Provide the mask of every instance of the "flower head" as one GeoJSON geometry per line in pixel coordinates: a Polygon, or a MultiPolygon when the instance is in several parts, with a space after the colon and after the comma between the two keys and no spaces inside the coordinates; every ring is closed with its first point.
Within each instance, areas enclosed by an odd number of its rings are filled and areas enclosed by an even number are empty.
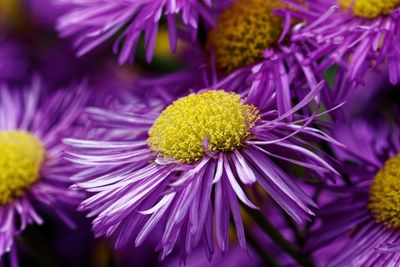
{"type": "Polygon", "coordinates": [[[400,170],[400,153],[386,160],[383,167],[378,171],[373,180],[370,191],[368,207],[376,222],[385,224],[388,228],[399,229],[400,227],[400,208],[398,204],[400,200],[400,190],[399,186],[400,170]]]}
{"type": "Polygon", "coordinates": [[[343,175],[352,183],[354,187],[344,186],[332,188],[333,200],[322,208],[319,214],[322,224],[312,234],[307,248],[317,250],[339,241],[344,242],[344,246],[328,262],[327,266],[351,266],[355,265],[370,266],[385,266],[396,265],[398,261],[398,252],[400,245],[398,241],[400,237],[400,212],[398,206],[400,195],[399,185],[400,174],[399,170],[400,156],[399,131],[398,124],[391,126],[384,124],[375,125],[363,120],[356,120],[351,123],[337,125],[335,132],[335,137],[349,148],[335,148],[335,154],[344,164],[342,171],[343,175]]]}
{"type": "Polygon", "coordinates": [[[229,73],[241,67],[254,64],[263,60],[263,52],[274,47],[283,33],[283,17],[273,14],[274,10],[285,6],[282,2],[274,0],[270,1],[255,0],[247,1],[242,0],[236,2],[225,9],[218,18],[217,23],[217,27],[208,33],[208,44],[214,51],[217,68],[224,73],[229,73]]]}
{"type": "Polygon", "coordinates": [[[10,203],[14,199],[22,196],[26,189],[30,188],[33,184],[37,182],[40,176],[40,168],[44,160],[44,149],[42,144],[38,138],[29,132],[21,131],[0,131],[0,145],[2,149],[0,153],[2,160],[0,164],[1,173],[0,180],[0,204],[5,205],[10,203]]]}
{"type": "Polygon", "coordinates": [[[159,111],[160,102],[147,99],[151,103],[144,108],[138,107],[127,112],[88,108],[88,113],[96,127],[109,129],[109,134],[99,140],[66,139],[65,143],[70,146],[65,158],[85,169],[74,177],[76,188],[89,192],[90,196],[80,204],[80,209],[88,212],[89,216],[94,216],[93,229],[97,236],[116,234],[118,248],[133,240],[139,246],[154,228],[162,229],[163,234],[158,246],[162,251],[162,259],[180,242],[183,258],[202,243],[210,259],[214,251],[214,236],[220,250],[227,251],[228,245],[229,219],[231,215],[235,224],[238,241],[241,247],[246,248],[244,229],[238,200],[250,208],[258,209],[245,192],[257,183],[298,223],[313,214],[314,203],[296,184],[295,178],[285,172],[279,162],[290,162],[305,167],[322,178],[334,178],[335,172],[326,161],[308,146],[303,137],[333,141],[318,130],[302,124],[303,119],[288,124],[285,119],[312,100],[319,91],[314,91],[303,101],[287,114],[278,115],[273,105],[258,107],[249,103],[243,96],[222,90],[206,89],[177,99],[171,103],[163,103],[164,111],[159,111]],[[157,104],[152,108],[152,102],[157,104]]]}
{"type": "Polygon", "coordinates": [[[175,16],[179,16],[181,21],[187,30],[194,31],[198,30],[200,16],[213,25],[213,21],[209,13],[208,9],[211,4],[209,0],[181,0],[177,1],[173,0],[125,0],[121,1],[105,0],[58,0],[59,3],[69,5],[69,11],[64,15],[59,18],[56,27],[60,31],[62,36],[71,36],[75,37],[75,44],[78,48],[78,55],[81,56],[87,53],[115,35],[119,35],[113,49],[114,53],[119,53],[119,63],[124,63],[133,61],[135,56],[136,47],[143,31],[146,51],[146,60],[150,62],[153,56],[155,43],[160,21],[165,15],[167,23],[170,41],[170,47],[172,51],[176,51],[177,35],[177,28],[175,16]]]}
{"type": "Polygon", "coordinates": [[[253,106],[244,104],[241,100],[239,95],[232,93],[228,93],[222,90],[208,91],[197,94],[191,94],[176,101],[164,110],[154,123],[148,132],[149,136],[148,141],[149,146],[152,150],[157,152],[159,156],[166,158],[173,158],[185,163],[193,163],[205,155],[206,150],[203,143],[206,138],[207,141],[206,148],[208,152],[224,151],[229,152],[239,148],[250,134],[250,131],[258,118],[258,110],[253,106]]]}
{"type": "Polygon", "coordinates": [[[0,257],[9,252],[15,253],[14,246],[14,238],[18,235],[30,224],[42,224],[43,220],[38,211],[42,206],[53,212],[64,222],[68,225],[73,226],[72,222],[63,210],[67,206],[76,205],[80,198],[80,194],[68,190],[69,183],[68,178],[74,171],[73,167],[60,157],[63,146],[60,139],[69,134],[77,134],[79,129],[75,123],[83,107],[88,95],[83,89],[83,85],[76,88],[70,88],[65,91],[61,90],[49,95],[42,87],[41,82],[35,77],[30,87],[22,89],[12,88],[2,85],[0,92],[0,225],[0,257]]]}
{"type": "Polygon", "coordinates": [[[314,0],[297,11],[296,15],[307,22],[298,32],[293,35],[294,40],[310,44],[314,47],[307,56],[313,60],[323,60],[322,65],[329,66],[335,63],[348,70],[348,75],[351,81],[362,82],[366,73],[371,69],[376,69],[383,65],[387,65],[390,81],[394,84],[398,83],[400,79],[400,70],[399,65],[400,53],[397,49],[393,49],[400,40],[400,31],[399,27],[400,13],[400,2],[393,0],[384,1],[370,0],[365,1],[361,0],[332,0],[328,1],[314,0]]]}
{"type": "Polygon", "coordinates": [[[223,88],[236,84],[235,91],[240,92],[249,88],[257,94],[261,91],[273,91],[277,93],[273,96],[277,104],[278,111],[282,114],[288,112],[292,107],[292,99],[297,98],[301,99],[316,88],[318,84],[323,78],[314,67],[317,62],[307,59],[305,55],[308,51],[308,45],[303,45],[292,40],[291,36],[295,22],[288,10],[295,9],[296,5],[290,6],[278,0],[267,1],[255,0],[248,1],[240,0],[232,3],[222,10],[217,20],[217,27],[209,32],[207,38],[207,47],[210,55],[211,61],[215,66],[217,73],[225,77],[217,86],[223,88]]]}
{"type": "Polygon", "coordinates": [[[396,0],[381,1],[373,0],[362,1],[356,0],[357,1],[349,0],[339,0],[339,5],[345,10],[350,10],[355,15],[359,17],[369,19],[373,19],[389,15],[395,9],[400,6],[400,3],[396,0]]]}

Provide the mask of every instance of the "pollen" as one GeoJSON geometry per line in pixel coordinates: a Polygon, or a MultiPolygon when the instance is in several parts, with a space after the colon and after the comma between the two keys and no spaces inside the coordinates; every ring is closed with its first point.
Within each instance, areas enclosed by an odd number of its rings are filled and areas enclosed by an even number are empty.
{"type": "Polygon", "coordinates": [[[257,108],[251,105],[244,104],[239,95],[221,90],[211,90],[196,94],[191,94],[175,101],[162,112],[149,131],[149,137],[147,141],[150,147],[153,151],[157,152],[158,156],[166,158],[172,158],[187,164],[193,163],[203,157],[207,151],[212,153],[217,151],[230,152],[242,146],[245,140],[251,136],[250,130],[259,118],[259,112],[257,108]]]}
{"type": "Polygon", "coordinates": [[[226,74],[239,68],[259,62],[263,57],[264,50],[271,48],[278,42],[283,30],[283,19],[273,14],[274,9],[286,7],[284,4],[277,0],[238,0],[226,9],[219,17],[217,21],[217,27],[209,32],[207,39],[207,44],[208,48],[214,50],[216,65],[220,72],[226,74]]]}
{"type": "Polygon", "coordinates": [[[373,19],[381,16],[385,16],[390,14],[394,9],[400,6],[400,0],[383,0],[385,1],[379,0],[354,0],[354,5],[352,0],[339,0],[339,3],[342,8],[347,9],[351,8],[354,14],[357,16],[369,19],[373,19]]]}
{"type": "Polygon", "coordinates": [[[388,227],[398,229],[400,228],[400,154],[398,154],[387,161],[382,169],[377,172],[370,190],[369,202],[368,206],[376,222],[382,223],[388,227]]]}
{"type": "Polygon", "coordinates": [[[45,156],[45,152],[42,144],[39,139],[29,132],[21,131],[0,131],[0,205],[6,205],[14,199],[17,198],[22,197],[26,189],[30,188],[40,177],[40,168],[45,156]]]}

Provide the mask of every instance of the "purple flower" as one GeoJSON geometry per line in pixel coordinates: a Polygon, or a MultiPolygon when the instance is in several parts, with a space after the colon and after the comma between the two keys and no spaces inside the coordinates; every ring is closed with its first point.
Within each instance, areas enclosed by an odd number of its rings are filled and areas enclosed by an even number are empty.
{"type": "Polygon", "coordinates": [[[73,172],[74,168],[60,156],[64,146],[61,142],[61,138],[70,135],[77,135],[79,128],[74,126],[74,122],[80,114],[88,95],[84,90],[84,86],[80,85],[75,88],[69,88],[47,95],[39,79],[34,78],[31,85],[25,89],[12,88],[2,85],[0,89],[0,170],[0,257],[10,251],[12,266],[17,266],[16,253],[14,246],[14,238],[20,234],[30,224],[42,224],[43,220],[38,211],[43,208],[54,213],[65,223],[72,227],[73,223],[63,209],[68,206],[77,204],[81,197],[79,193],[68,190],[69,182],[69,177],[73,172]]]}
{"type": "Polygon", "coordinates": [[[327,1],[317,0],[309,0],[307,5],[300,6],[292,13],[308,22],[292,36],[293,40],[303,42],[314,48],[307,56],[309,60],[315,61],[322,60],[322,65],[327,66],[335,63],[348,70],[348,75],[351,81],[361,82],[368,70],[377,68],[383,65],[387,65],[391,83],[395,84],[400,81],[400,50],[396,47],[400,40],[400,4],[396,1],[371,1],[351,0],[331,0],[327,1]]]}
{"type": "Polygon", "coordinates": [[[400,262],[400,230],[400,211],[399,207],[400,195],[399,181],[400,145],[398,122],[394,125],[380,123],[375,125],[359,119],[349,124],[340,124],[336,126],[335,137],[349,148],[335,148],[335,154],[344,164],[342,172],[344,176],[349,178],[348,182],[354,186],[343,186],[330,190],[333,196],[332,200],[317,213],[321,220],[321,225],[312,232],[307,249],[315,251],[324,247],[322,251],[332,250],[326,246],[334,245],[341,248],[338,253],[328,260],[327,266],[397,266],[400,262]]]}
{"type": "MultiPolygon", "coordinates": [[[[291,37],[295,23],[291,12],[285,9],[290,6],[278,0],[267,1],[259,0],[239,0],[224,8],[217,19],[217,27],[209,32],[207,38],[207,46],[210,56],[210,61],[215,64],[218,74],[225,77],[221,82],[221,86],[225,86],[225,80],[229,86],[237,85],[231,90],[241,91],[245,88],[251,88],[256,91],[262,91],[266,90],[277,92],[273,97],[277,104],[278,111],[282,114],[288,111],[292,106],[292,100],[296,98],[301,99],[311,91],[315,89],[320,81],[324,78],[320,71],[317,61],[312,61],[304,56],[308,53],[309,46],[299,42],[294,42],[291,37]]],[[[329,88],[324,88],[321,93],[325,92],[329,88]]]]}
{"type": "Polygon", "coordinates": [[[57,0],[58,3],[72,5],[69,12],[59,18],[56,26],[63,37],[72,36],[75,38],[75,44],[78,49],[78,56],[82,56],[112,37],[118,34],[118,38],[114,44],[113,53],[119,53],[119,63],[121,64],[134,61],[136,46],[143,32],[146,51],[146,57],[147,61],[151,61],[154,52],[154,48],[160,21],[164,15],[167,22],[170,41],[170,47],[172,51],[176,51],[177,35],[176,15],[178,15],[186,30],[191,31],[194,37],[199,26],[199,21],[200,17],[213,24],[209,9],[212,1],[206,0],[123,0],[119,1],[109,0],[57,0]]]}
{"type": "MultiPolygon", "coordinates": [[[[147,238],[154,228],[162,230],[162,236],[157,248],[162,250],[161,259],[165,258],[179,242],[181,247],[181,256],[185,259],[197,245],[202,244],[209,259],[213,256],[215,239],[219,250],[226,251],[228,247],[228,235],[230,214],[234,220],[239,246],[246,248],[244,229],[238,201],[250,208],[258,209],[245,192],[257,183],[297,222],[302,222],[312,215],[315,204],[299,187],[295,178],[286,172],[281,163],[291,163],[304,167],[323,180],[335,178],[336,173],[308,142],[312,140],[334,141],[319,130],[308,126],[314,117],[307,118],[301,117],[292,122],[286,122],[287,118],[303,107],[319,93],[321,86],[312,91],[300,103],[284,114],[279,114],[273,102],[260,106],[251,104],[254,97],[218,90],[204,90],[176,99],[172,104],[155,98],[148,98],[119,111],[91,108],[86,112],[96,128],[105,129],[103,138],[67,139],[63,142],[70,146],[65,158],[84,169],[74,177],[75,187],[86,191],[90,195],[78,208],[88,212],[88,216],[93,217],[93,229],[96,236],[116,236],[116,248],[120,248],[133,241],[137,247],[147,238]]],[[[163,99],[173,99],[173,96],[165,97],[170,92],[162,90],[163,99]]],[[[258,94],[257,99],[265,97],[258,94]]]]}

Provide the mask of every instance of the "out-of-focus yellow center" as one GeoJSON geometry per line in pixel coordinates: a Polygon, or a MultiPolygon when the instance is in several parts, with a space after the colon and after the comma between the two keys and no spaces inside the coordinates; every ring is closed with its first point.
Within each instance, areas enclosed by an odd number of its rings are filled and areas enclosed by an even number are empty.
{"type": "Polygon", "coordinates": [[[226,74],[239,68],[248,65],[253,64],[261,60],[263,56],[263,51],[273,46],[279,39],[283,31],[282,18],[271,13],[276,9],[286,7],[280,0],[238,0],[224,11],[219,17],[217,21],[218,27],[210,31],[208,35],[207,46],[214,50],[215,56],[216,64],[219,71],[226,74]]]}
{"type": "Polygon", "coordinates": [[[17,27],[18,29],[22,27],[26,21],[25,17],[24,8],[24,1],[20,0],[0,0],[0,24],[5,23],[7,27],[17,27]]]}
{"type": "Polygon", "coordinates": [[[400,0],[354,0],[354,5],[352,0],[338,0],[339,4],[342,8],[347,9],[351,8],[354,14],[357,16],[365,18],[372,19],[390,14],[395,8],[400,6],[400,0]]]}
{"type": "Polygon", "coordinates": [[[377,172],[370,190],[370,194],[368,206],[374,218],[378,223],[382,223],[390,228],[400,228],[400,154],[398,154],[387,161],[382,169],[377,172]]]}
{"type": "Polygon", "coordinates": [[[3,205],[7,204],[14,199],[22,196],[25,190],[35,183],[40,178],[40,168],[45,156],[45,151],[43,146],[39,139],[29,132],[19,131],[0,131],[0,205],[3,205]]]}
{"type": "Polygon", "coordinates": [[[148,144],[153,151],[157,152],[159,156],[167,158],[172,158],[184,163],[193,163],[205,155],[205,146],[209,152],[222,151],[229,152],[240,147],[245,139],[250,135],[250,130],[259,118],[259,112],[257,108],[251,105],[247,105],[243,103],[239,95],[221,90],[211,90],[196,94],[191,94],[185,97],[180,98],[167,107],[156,120],[149,132],[148,144]]]}

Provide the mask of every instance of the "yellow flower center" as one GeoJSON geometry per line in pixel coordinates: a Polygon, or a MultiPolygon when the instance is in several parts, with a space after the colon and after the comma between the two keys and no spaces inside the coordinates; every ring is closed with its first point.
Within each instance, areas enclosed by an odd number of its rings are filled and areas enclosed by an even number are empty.
{"type": "Polygon", "coordinates": [[[250,135],[250,130],[259,118],[259,112],[254,106],[244,104],[238,95],[234,93],[229,93],[222,90],[211,90],[197,94],[191,94],[185,97],[178,99],[165,109],[157,119],[149,131],[149,137],[147,141],[151,149],[157,152],[159,156],[167,158],[172,158],[185,163],[193,163],[204,156],[206,149],[211,152],[220,151],[230,152],[242,145],[244,140],[250,135]]]}
{"type": "Polygon", "coordinates": [[[283,20],[282,18],[273,14],[272,11],[286,6],[278,0],[238,0],[224,11],[219,17],[217,23],[218,27],[210,31],[208,35],[207,46],[214,50],[216,63],[219,71],[223,73],[228,73],[241,67],[256,63],[262,59],[264,50],[272,47],[279,39],[283,30],[282,24],[283,20]]]}
{"type": "Polygon", "coordinates": [[[338,0],[339,4],[342,8],[347,9],[352,8],[353,13],[357,16],[369,19],[373,19],[378,17],[387,15],[396,8],[400,5],[400,0],[354,0],[354,5],[352,0],[338,0]]]}
{"type": "Polygon", "coordinates": [[[378,223],[382,223],[391,228],[400,228],[400,154],[398,154],[387,161],[382,169],[377,172],[370,190],[370,194],[368,206],[374,218],[378,223]]]}
{"type": "Polygon", "coordinates": [[[40,167],[44,160],[44,156],[45,152],[42,143],[33,134],[22,131],[0,131],[0,205],[5,205],[14,199],[22,196],[25,190],[27,189],[39,179],[40,167]]]}

